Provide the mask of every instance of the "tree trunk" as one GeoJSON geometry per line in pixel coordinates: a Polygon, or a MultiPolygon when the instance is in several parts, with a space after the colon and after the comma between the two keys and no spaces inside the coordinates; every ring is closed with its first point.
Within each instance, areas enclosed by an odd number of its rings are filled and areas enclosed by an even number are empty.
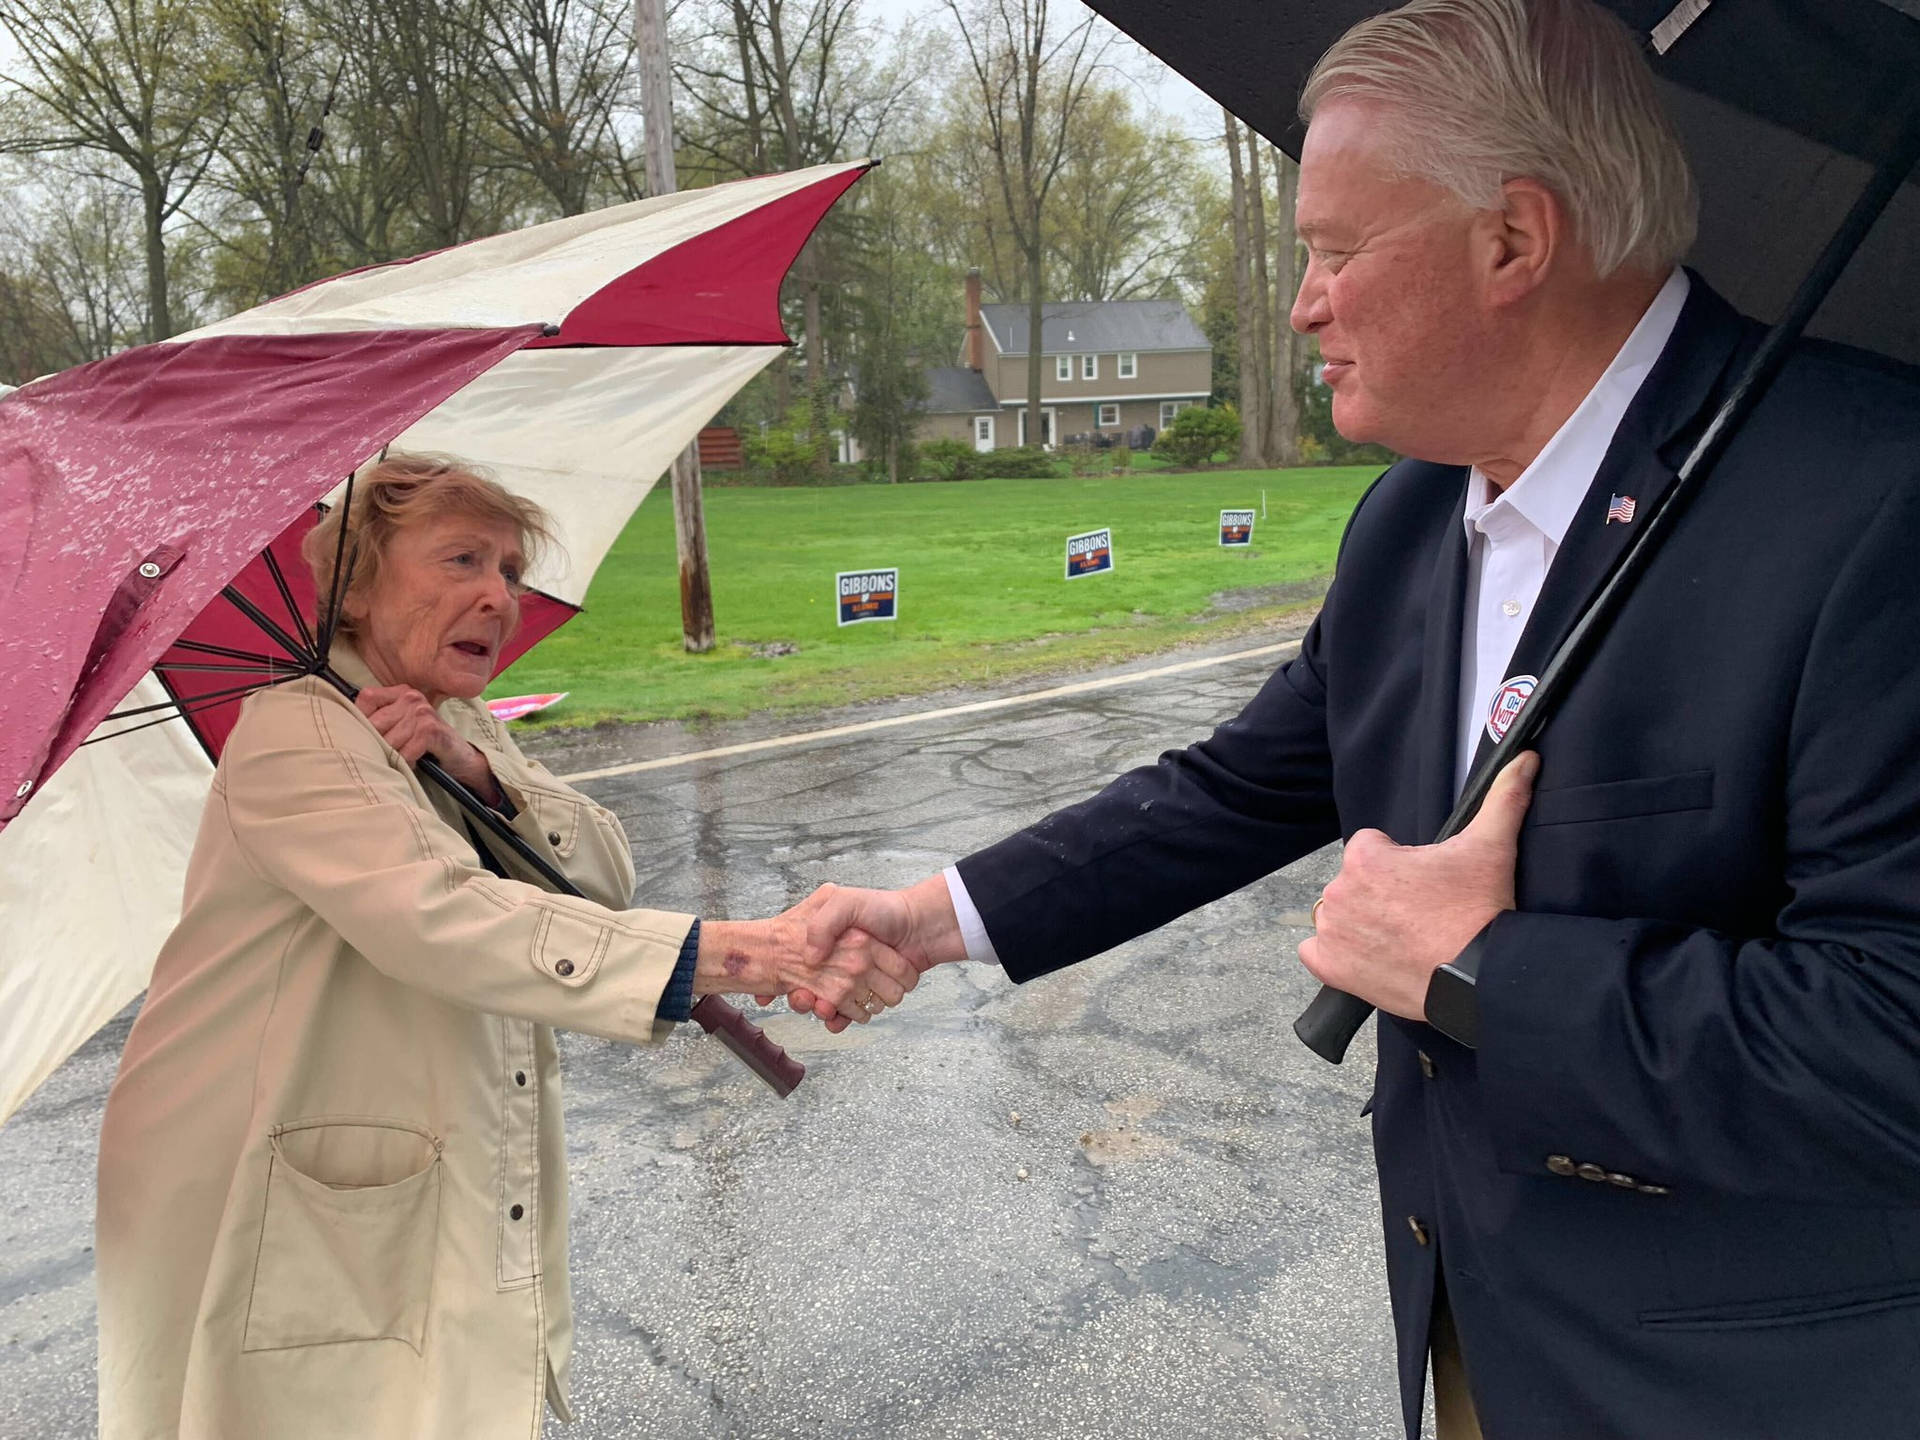
{"type": "Polygon", "coordinates": [[[167,339],[173,334],[168,283],[167,260],[163,232],[164,195],[157,176],[142,176],[143,223],[148,297],[147,340],[151,342],[167,339]]]}
{"type": "MultiPolygon", "coordinates": [[[[1261,141],[1251,130],[1247,137],[1248,248],[1251,265],[1250,281],[1256,327],[1255,343],[1259,370],[1250,383],[1262,395],[1261,423],[1257,431],[1257,446],[1262,469],[1274,465],[1271,443],[1271,398],[1273,393],[1274,339],[1268,259],[1268,232],[1265,207],[1265,189],[1260,157],[1261,141]]],[[[1243,396],[1250,389],[1248,377],[1242,377],[1243,396]]]]}
{"type": "Polygon", "coordinates": [[[1291,327],[1288,319],[1299,282],[1298,245],[1292,223],[1297,195],[1298,165],[1276,147],[1272,153],[1277,203],[1274,233],[1274,265],[1271,298],[1275,320],[1275,349],[1268,414],[1269,437],[1266,449],[1274,465],[1293,466],[1301,463],[1299,402],[1296,386],[1302,339],[1291,327]]]}
{"type": "Polygon", "coordinates": [[[1247,194],[1238,123],[1231,113],[1223,110],[1230,169],[1235,308],[1239,399],[1242,425],[1237,463],[1244,469],[1262,468],[1263,391],[1258,381],[1257,328],[1253,312],[1258,298],[1252,288],[1247,217],[1247,194]]]}
{"type": "Polygon", "coordinates": [[[1043,268],[1044,252],[1039,244],[1036,224],[1033,243],[1026,257],[1029,313],[1027,384],[1027,443],[1038,446],[1045,443],[1043,395],[1043,374],[1045,357],[1043,353],[1043,268]]]}

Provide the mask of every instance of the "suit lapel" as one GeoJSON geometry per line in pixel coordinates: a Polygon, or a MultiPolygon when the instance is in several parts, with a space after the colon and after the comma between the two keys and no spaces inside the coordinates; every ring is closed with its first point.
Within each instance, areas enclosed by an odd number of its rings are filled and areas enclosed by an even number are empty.
{"type": "MultiPolygon", "coordinates": [[[[1745,328],[1739,316],[1695,274],[1690,274],[1691,288],[1673,334],[1626,413],[1564,537],[1503,677],[1539,676],[1637,532],[1672,485],[1686,450],[1703,425],[1745,328]],[[1609,507],[1614,496],[1631,497],[1635,510],[1632,522],[1608,522],[1609,507]]],[[[1483,728],[1474,761],[1477,767],[1495,743],[1483,728]]]]}
{"type": "Polygon", "coordinates": [[[1466,470],[1453,469],[1459,499],[1446,513],[1448,523],[1437,549],[1425,610],[1420,700],[1414,733],[1421,737],[1414,836],[1401,837],[1406,844],[1432,841],[1451,809],[1455,770],[1467,552],[1463,522],[1466,470]]]}

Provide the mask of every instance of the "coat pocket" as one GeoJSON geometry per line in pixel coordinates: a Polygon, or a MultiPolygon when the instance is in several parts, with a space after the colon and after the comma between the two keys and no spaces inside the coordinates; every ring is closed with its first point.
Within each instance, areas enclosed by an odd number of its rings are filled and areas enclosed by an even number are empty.
{"type": "Polygon", "coordinates": [[[362,1117],[318,1117],[277,1126],[273,1131],[262,1229],[242,1348],[250,1352],[347,1341],[395,1339],[421,1351],[432,1281],[442,1183],[441,1143],[428,1130],[402,1121],[362,1117]]]}
{"type": "Polygon", "coordinates": [[[1640,1311],[1638,1318],[1643,1327],[1677,1331],[1738,1330],[1798,1325],[1850,1318],[1920,1305],[1920,1282],[1908,1281],[1814,1294],[1714,1306],[1640,1311]]]}
{"type": "Polygon", "coordinates": [[[1531,828],[1675,813],[1712,807],[1715,773],[1709,768],[1668,775],[1574,786],[1538,791],[1532,800],[1526,822],[1531,828]]]}

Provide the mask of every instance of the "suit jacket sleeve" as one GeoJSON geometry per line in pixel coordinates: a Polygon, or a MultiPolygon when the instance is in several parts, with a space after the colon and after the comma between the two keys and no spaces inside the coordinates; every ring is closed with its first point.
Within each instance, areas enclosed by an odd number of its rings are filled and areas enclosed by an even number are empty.
{"type": "Polygon", "coordinates": [[[1120,777],[1097,794],[957,863],[1007,974],[1020,982],[1089,957],[1239,888],[1338,837],[1325,720],[1326,689],[1320,627],[1316,621],[1296,658],[1273,675],[1244,710],[1206,739],[1120,777]]]}
{"type": "MultiPolygon", "coordinates": [[[[1540,1175],[1550,1153],[1591,1161],[1648,1181],[1743,1196],[1900,1205],[1920,1204],[1920,868],[1920,669],[1911,659],[1920,624],[1920,484],[1894,490],[1854,548],[1815,625],[1796,695],[1753,700],[1792,705],[1781,834],[1752,837],[1784,853],[1783,899],[1773,934],[1733,935],[1654,921],[1508,912],[1493,924],[1480,975],[1481,1031],[1478,1071],[1501,1167],[1540,1175]]],[[[1880,455],[1878,463],[1911,469],[1911,457],[1880,455]]]]}
{"type": "MultiPolygon", "coordinates": [[[[418,783],[357,710],[326,686],[298,683],[251,699],[222,757],[224,804],[237,843],[256,873],[294,895],[371,964],[392,978],[473,1008],[621,1040],[646,1041],[656,1037],[655,1013],[692,922],[692,916],[606,906],[489,874],[469,841],[424,804],[418,783]]],[[[630,886],[630,871],[601,874],[597,888],[607,897],[630,886]]],[[[541,809],[532,792],[520,789],[535,817],[541,809]]]]}

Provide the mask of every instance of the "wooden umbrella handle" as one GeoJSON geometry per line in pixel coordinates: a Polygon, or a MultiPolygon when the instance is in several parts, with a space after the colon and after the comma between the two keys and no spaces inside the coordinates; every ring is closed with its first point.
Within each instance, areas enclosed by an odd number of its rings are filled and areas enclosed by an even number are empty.
{"type": "Polygon", "coordinates": [[[806,1074],[805,1066],[794,1059],[734,1006],[715,995],[707,995],[694,1005],[690,1017],[732,1052],[783,1099],[791,1094],[806,1074]]]}

